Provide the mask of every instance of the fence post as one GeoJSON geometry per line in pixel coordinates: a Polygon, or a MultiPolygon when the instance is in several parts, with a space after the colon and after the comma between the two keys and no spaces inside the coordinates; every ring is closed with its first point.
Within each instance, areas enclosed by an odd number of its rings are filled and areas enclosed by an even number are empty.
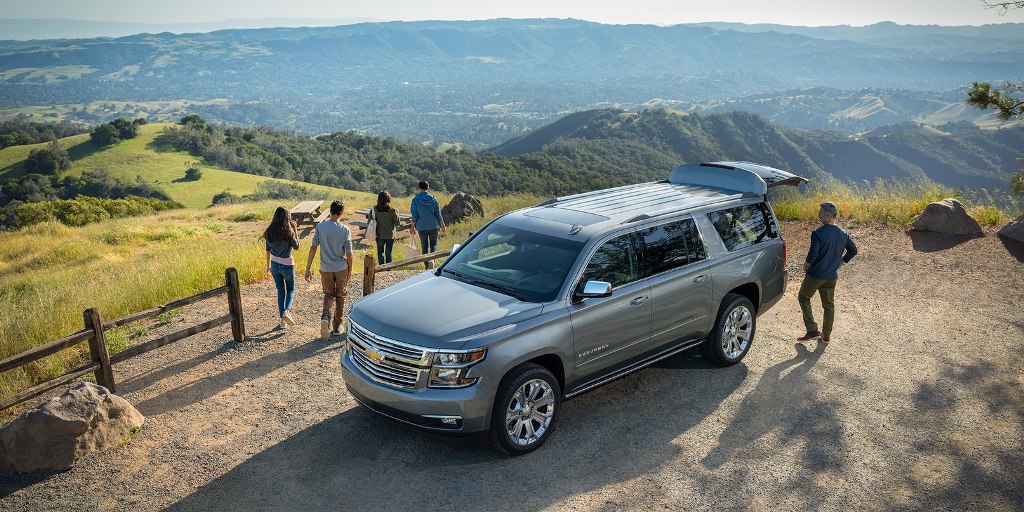
{"type": "Polygon", "coordinates": [[[227,292],[229,312],[231,316],[231,322],[233,338],[236,342],[242,342],[245,338],[245,333],[244,322],[238,277],[236,269],[232,267],[228,267],[225,271],[226,284],[228,288],[227,292]]]}
{"type": "Polygon", "coordinates": [[[375,287],[376,259],[373,255],[365,254],[363,264],[364,268],[363,291],[363,297],[373,293],[375,287]]]}
{"type": "Polygon", "coordinates": [[[112,393],[116,393],[116,388],[104,332],[100,315],[98,310],[93,307],[84,311],[83,315],[84,319],[85,329],[91,329],[93,334],[88,341],[92,360],[100,363],[100,367],[95,372],[95,377],[98,384],[106,388],[112,393]]]}

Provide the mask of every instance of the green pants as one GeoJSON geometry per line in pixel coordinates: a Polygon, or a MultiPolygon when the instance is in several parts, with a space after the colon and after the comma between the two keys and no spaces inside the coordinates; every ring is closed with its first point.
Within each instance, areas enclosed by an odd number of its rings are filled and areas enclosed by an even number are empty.
{"type": "Polygon", "coordinates": [[[834,292],[837,280],[824,280],[805,275],[798,294],[798,298],[807,332],[818,331],[818,326],[814,319],[811,304],[811,299],[815,292],[819,293],[824,311],[823,327],[821,331],[823,337],[829,337],[833,327],[835,307],[834,302],[834,292]]]}

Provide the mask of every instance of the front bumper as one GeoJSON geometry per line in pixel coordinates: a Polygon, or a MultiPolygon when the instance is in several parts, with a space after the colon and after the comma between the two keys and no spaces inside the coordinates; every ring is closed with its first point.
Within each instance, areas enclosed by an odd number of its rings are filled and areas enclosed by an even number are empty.
{"type": "Polygon", "coordinates": [[[475,385],[466,388],[452,389],[437,389],[401,390],[382,385],[372,381],[356,366],[346,350],[341,355],[342,374],[348,390],[361,404],[381,415],[398,422],[432,432],[446,434],[471,434],[488,429],[494,393],[485,386],[483,379],[475,385]]]}

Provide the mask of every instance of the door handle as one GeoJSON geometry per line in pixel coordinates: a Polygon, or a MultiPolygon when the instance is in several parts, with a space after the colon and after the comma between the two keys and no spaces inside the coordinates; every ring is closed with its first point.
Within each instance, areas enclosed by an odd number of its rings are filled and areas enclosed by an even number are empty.
{"type": "Polygon", "coordinates": [[[701,283],[706,279],[707,275],[700,275],[693,278],[693,283],[697,283],[697,284],[701,283]]]}
{"type": "Polygon", "coordinates": [[[632,305],[637,305],[641,304],[647,300],[649,296],[638,296],[631,300],[630,303],[632,305]]]}

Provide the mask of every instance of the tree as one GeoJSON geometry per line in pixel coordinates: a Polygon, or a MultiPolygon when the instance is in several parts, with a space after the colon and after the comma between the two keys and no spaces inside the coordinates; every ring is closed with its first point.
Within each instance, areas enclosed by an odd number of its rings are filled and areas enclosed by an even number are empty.
{"type": "Polygon", "coordinates": [[[118,130],[110,124],[101,124],[94,129],[90,136],[91,141],[96,144],[102,146],[111,145],[120,141],[118,134],[118,130]]]}
{"type": "Polygon", "coordinates": [[[998,1],[982,0],[983,6],[987,9],[995,9],[1000,12],[1001,15],[1004,14],[1009,10],[1019,8],[1024,8],[1024,1],[1014,1],[1002,2],[998,1]]]}
{"type": "Polygon", "coordinates": [[[185,164],[186,169],[184,179],[187,181],[198,181],[202,176],[202,171],[198,162],[190,161],[185,164]]]}
{"type": "Polygon", "coordinates": [[[71,161],[66,150],[63,149],[57,141],[53,141],[43,149],[36,149],[31,151],[25,162],[25,168],[28,173],[41,174],[55,174],[60,171],[71,167],[71,161]]]}
{"type": "Polygon", "coordinates": [[[988,82],[974,82],[968,92],[965,102],[969,105],[985,110],[993,109],[999,119],[1009,120],[1024,116],[1024,82],[1019,83],[1003,82],[1002,90],[994,89],[988,82]]]}

